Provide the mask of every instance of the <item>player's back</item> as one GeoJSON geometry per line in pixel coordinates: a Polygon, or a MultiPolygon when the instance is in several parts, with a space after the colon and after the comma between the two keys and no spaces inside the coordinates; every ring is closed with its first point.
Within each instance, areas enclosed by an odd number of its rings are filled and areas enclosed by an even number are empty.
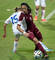
{"type": "Polygon", "coordinates": [[[27,26],[27,30],[33,31],[35,26],[35,24],[33,22],[33,18],[31,14],[26,14],[25,17],[26,15],[26,20],[27,26]]]}
{"type": "Polygon", "coordinates": [[[16,24],[17,24],[18,20],[19,22],[19,17],[22,12],[20,11],[18,12],[13,13],[10,17],[10,20],[13,25],[16,24]]]}
{"type": "Polygon", "coordinates": [[[22,11],[18,11],[18,12],[12,14],[10,18],[12,25],[13,30],[15,27],[17,31],[17,24],[21,24],[20,25],[23,30],[25,30],[27,29],[26,20],[25,22],[25,18],[24,16],[22,21],[19,21],[20,17],[20,16],[23,12],[22,11]]]}

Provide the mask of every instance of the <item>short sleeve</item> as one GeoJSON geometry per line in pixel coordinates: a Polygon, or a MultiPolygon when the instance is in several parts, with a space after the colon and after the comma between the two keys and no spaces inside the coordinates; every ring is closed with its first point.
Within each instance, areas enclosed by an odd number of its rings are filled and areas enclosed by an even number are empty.
{"type": "Polygon", "coordinates": [[[5,22],[5,24],[9,24],[10,22],[10,16],[5,22]]]}
{"type": "Polygon", "coordinates": [[[22,25],[23,20],[25,16],[24,13],[21,13],[19,17],[19,20],[17,24],[20,25],[22,25]]]}
{"type": "Polygon", "coordinates": [[[24,12],[23,14],[22,12],[19,17],[19,21],[22,21],[25,16],[24,12]]]}

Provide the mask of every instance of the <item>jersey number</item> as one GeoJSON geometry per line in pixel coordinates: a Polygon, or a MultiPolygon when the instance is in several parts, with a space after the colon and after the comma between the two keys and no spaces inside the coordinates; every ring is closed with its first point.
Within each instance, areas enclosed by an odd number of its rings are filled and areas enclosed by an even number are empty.
{"type": "Polygon", "coordinates": [[[18,15],[15,15],[12,17],[11,18],[13,24],[18,22],[18,18],[15,17],[18,15]]]}

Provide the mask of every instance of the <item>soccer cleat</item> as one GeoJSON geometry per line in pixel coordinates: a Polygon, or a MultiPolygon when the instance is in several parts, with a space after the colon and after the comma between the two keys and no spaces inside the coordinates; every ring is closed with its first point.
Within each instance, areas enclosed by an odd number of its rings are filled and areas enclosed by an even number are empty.
{"type": "Polygon", "coordinates": [[[13,52],[16,53],[16,50],[13,49],[13,52]]]}
{"type": "Polygon", "coordinates": [[[40,20],[43,22],[47,22],[47,20],[45,19],[40,20]]]}
{"type": "Polygon", "coordinates": [[[48,55],[45,55],[44,58],[48,58],[48,55]]]}
{"type": "Polygon", "coordinates": [[[42,59],[45,58],[45,59],[49,57],[47,54],[45,55],[43,55],[42,59]]]}
{"type": "Polygon", "coordinates": [[[37,16],[36,17],[35,15],[34,20],[37,21],[37,16]]]}

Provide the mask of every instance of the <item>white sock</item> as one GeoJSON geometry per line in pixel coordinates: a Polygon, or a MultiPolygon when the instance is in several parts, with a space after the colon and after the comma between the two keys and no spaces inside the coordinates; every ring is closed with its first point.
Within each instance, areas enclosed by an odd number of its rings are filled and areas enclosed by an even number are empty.
{"type": "Polygon", "coordinates": [[[45,17],[45,10],[42,10],[42,18],[40,19],[44,19],[45,17]]]}
{"type": "Polygon", "coordinates": [[[46,51],[48,49],[40,40],[39,42],[46,51]]]}
{"type": "Polygon", "coordinates": [[[36,12],[36,16],[38,16],[38,14],[39,10],[35,9],[37,10],[34,12],[36,12]]]}
{"type": "Polygon", "coordinates": [[[17,47],[18,41],[14,41],[14,46],[13,51],[15,52],[17,47]]]}

